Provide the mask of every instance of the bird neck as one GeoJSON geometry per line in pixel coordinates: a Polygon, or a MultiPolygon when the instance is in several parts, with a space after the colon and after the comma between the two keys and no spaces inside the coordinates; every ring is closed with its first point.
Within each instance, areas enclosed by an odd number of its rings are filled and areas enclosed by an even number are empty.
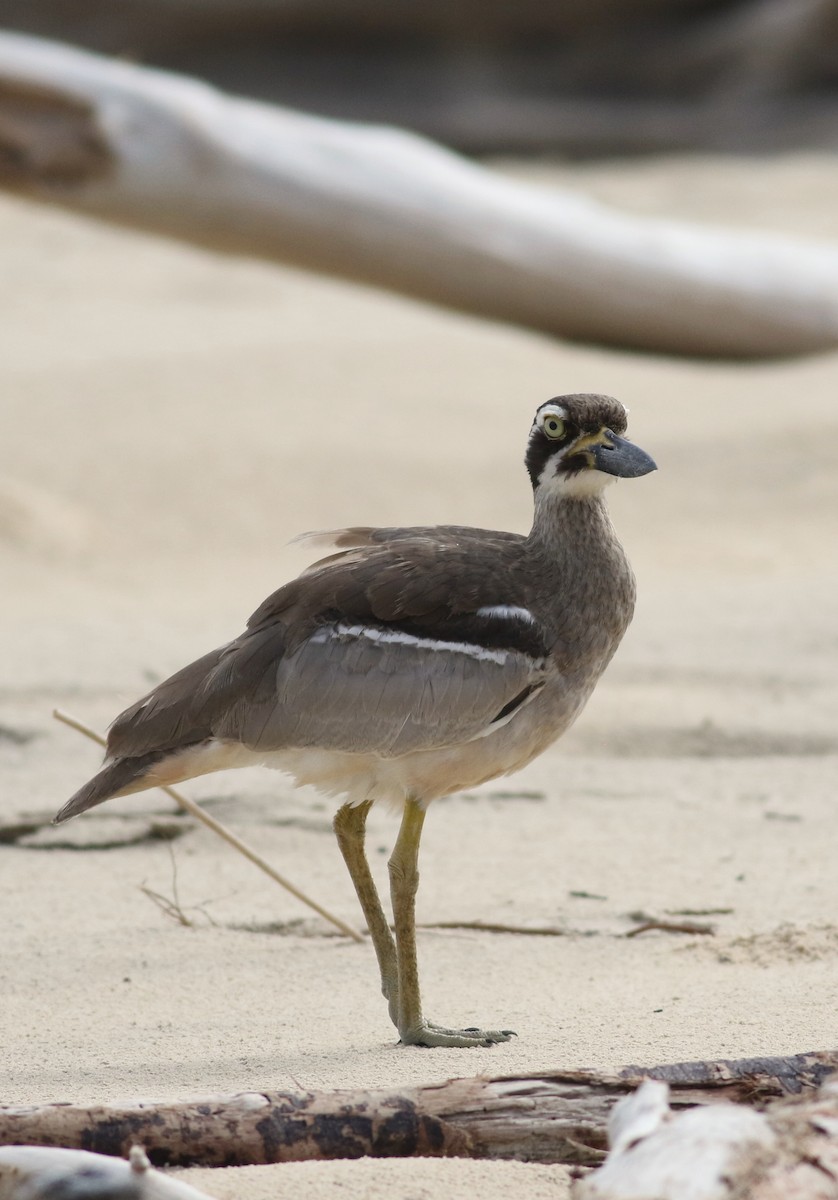
{"type": "Polygon", "coordinates": [[[612,525],[602,493],[568,497],[554,492],[536,496],[533,527],[528,539],[529,557],[540,583],[539,587],[553,597],[547,618],[556,637],[554,654],[563,672],[570,678],[578,669],[587,680],[594,680],[609,660],[631,619],[635,597],[634,576],[612,525]]]}
{"type": "Polygon", "coordinates": [[[610,555],[619,546],[602,493],[566,496],[549,489],[537,489],[534,498],[534,518],[529,540],[533,547],[547,552],[548,558],[558,566],[569,560],[578,564],[578,556],[583,553],[586,560],[602,551],[610,555]]]}

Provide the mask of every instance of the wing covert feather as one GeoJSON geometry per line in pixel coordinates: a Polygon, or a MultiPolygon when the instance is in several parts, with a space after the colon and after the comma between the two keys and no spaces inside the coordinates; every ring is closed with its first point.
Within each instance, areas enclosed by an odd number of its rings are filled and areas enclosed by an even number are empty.
{"type": "MultiPolygon", "coordinates": [[[[520,547],[525,540],[520,535],[450,526],[435,528],[338,530],[329,541],[339,552],[320,561],[268,597],[252,615],[247,625],[250,630],[278,619],[298,628],[303,637],[328,613],[393,622],[412,617],[444,619],[446,615],[472,612],[477,605],[506,603],[514,583],[515,565],[520,562],[520,547]],[[477,565],[473,549],[478,538],[483,552],[477,565]]],[[[322,546],[326,535],[311,535],[322,546]]]]}

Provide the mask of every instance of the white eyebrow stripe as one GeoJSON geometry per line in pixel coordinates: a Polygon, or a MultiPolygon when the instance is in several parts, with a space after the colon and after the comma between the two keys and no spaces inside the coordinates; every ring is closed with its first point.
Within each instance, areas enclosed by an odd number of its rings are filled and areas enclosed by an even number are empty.
{"type": "Polygon", "coordinates": [[[309,641],[322,643],[333,638],[362,638],[380,645],[403,645],[416,649],[463,654],[481,661],[489,661],[501,666],[505,665],[509,658],[510,652],[503,650],[492,649],[472,643],[448,641],[432,638],[415,636],[400,630],[381,629],[341,622],[334,626],[318,629],[309,641]]]}
{"type": "Polygon", "coordinates": [[[476,611],[476,616],[485,618],[507,620],[523,620],[531,624],[537,624],[536,619],[530,611],[523,607],[511,605],[496,605],[482,607],[476,611]]]}
{"type": "Polygon", "coordinates": [[[538,416],[543,420],[546,415],[554,415],[563,420],[568,420],[568,415],[566,409],[561,405],[557,403],[548,402],[540,408],[538,416]]]}

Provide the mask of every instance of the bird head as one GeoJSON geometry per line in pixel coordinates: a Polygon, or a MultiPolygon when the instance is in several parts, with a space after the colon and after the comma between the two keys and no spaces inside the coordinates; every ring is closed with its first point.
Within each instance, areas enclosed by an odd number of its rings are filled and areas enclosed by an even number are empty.
{"type": "Polygon", "coordinates": [[[549,489],[568,496],[595,495],[616,477],[638,477],[657,469],[654,460],[641,449],[623,437],[627,424],[626,408],[613,397],[594,394],[572,394],[556,397],[542,404],[536,412],[529,438],[525,460],[534,489],[549,489]]]}

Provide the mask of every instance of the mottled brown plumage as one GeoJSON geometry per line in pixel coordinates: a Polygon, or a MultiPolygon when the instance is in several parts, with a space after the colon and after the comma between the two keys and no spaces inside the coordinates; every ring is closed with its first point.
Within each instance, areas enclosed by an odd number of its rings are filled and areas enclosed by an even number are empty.
{"type": "Polygon", "coordinates": [[[535,517],[530,536],[460,527],[348,529],[310,539],[335,549],[262,602],[239,638],[181,670],[119,716],[109,732],[106,765],[57,815],[61,821],[109,798],[230,766],[260,763],[276,766],[345,800],[336,820],[337,835],[371,929],[391,1012],[403,1041],[457,1046],[505,1039],[509,1031],[459,1031],[430,1026],[421,1015],[413,945],[413,911],[418,843],[425,807],[435,798],[520,768],[559,736],[579,713],[622,637],[634,609],[634,579],[606,512],[601,489],[611,476],[644,474],[655,467],[650,458],[622,438],[626,410],[610,397],[578,395],[551,400],[537,411],[525,458],[534,489],[535,517]],[[378,799],[404,808],[403,825],[392,863],[396,936],[393,943],[363,855],[363,824],[370,804],[378,799]]]}

